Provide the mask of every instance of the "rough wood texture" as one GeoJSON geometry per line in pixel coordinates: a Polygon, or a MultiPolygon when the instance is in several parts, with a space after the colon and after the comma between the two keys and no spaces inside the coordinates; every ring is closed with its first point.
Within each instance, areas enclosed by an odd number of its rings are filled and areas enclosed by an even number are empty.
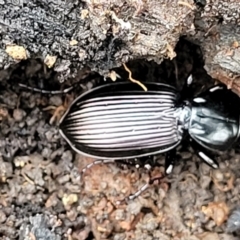
{"type": "Polygon", "coordinates": [[[205,61],[205,68],[211,76],[225,84],[235,92],[240,94],[240,81],[238,76],[240,72],[240,50],[239,46],[240,42],[240,1],[236,0],[207,0],[205,6],[196,14],[195,24],[197,31],[194,38],[202,48],[205,61]]]}
{"type": "Polygon", "coordinates": [[[236,75],[240,73],[240,54],[239,50],[240,34],[240,0],[225,0],[221,1],[209,0],[190,0],[186,1],[170,0],[152,1],[134,0],[123,1],[113,0],[60,1],[34,0],[29,1],[25,0],[16,1],[0,0],[0,69],[4,69],[21,60],[29,58],[39,58],[45,61],[46,65],[57,72],[60,82],[70,78],[78,79],[82,68],[87,67],[101,74],[107,74],[108,70],[119,66],[124,62],[135,59],[155,60],[158,64],[165,58],[174,58],[175,54],[174,49],[180,36],[185,36],[202,47],[208,73],[226,84],[236,92],[240,92],[240,89],[236,75]]]}
{"type": "Polygon", "coordinates": [[[229,25],[224,25],[220,26],[217,32],[217,35],[213,36],[209,36],[206,38],[206,42],[202,45],[204,50],[205,60],[205,67],[207,71],[213,78],[217,79],[225,84],[235,92],[240,95],[240,80],[239,76],[240,72],[240,50],[239,46],[240,42],[240,26],[228,24],[229,25]]]}
{"type": "Polygon", "coordinates": [[[78,70],[85,66],[89,66],[91,70],[103,73],[114,67],[120,66],[122,62],[126,62],[131,59],[136,59],[141,58],[149,60],[154,60],[159,63],[163,58],[168,57],[172,58],[175,56],[173,50],[180,36],[191,30],[194,17],[194,4],[192,0],[186,4],[182,3],[177,0],[146,1],[136,0],[120,1],[116,0],[103,0],[95,1],[87,0],[86,2],[74,1],[22,0],[13,4],[12,1],[2,0],[0,3],[0,10],[1,14],[0,21],[1,42],[0,53],[0,68],[5,68],[17,61],[22,58],[17,54],[13,55],[14,59],[8,55],[6,51],[7,47],[13,44],[24,47],[27,53],[23,55],[22,59],[38,57],[46,61],[47,56],[57,57],[54,68],[60,75],[62,81],[69,77],[76,77],[78,70]]]}

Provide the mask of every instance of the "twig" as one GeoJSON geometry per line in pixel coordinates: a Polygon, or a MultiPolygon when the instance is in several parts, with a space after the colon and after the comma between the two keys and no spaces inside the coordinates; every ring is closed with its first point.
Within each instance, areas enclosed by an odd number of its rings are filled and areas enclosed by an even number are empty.
{"type": "Polygon", "coordinates": [[[129,80],[134,83],[138,84],[139,86],[143,88],[144,91],[148,91],[147,87],[139,81],[132,78],[132,73],[126,65],[124,62],[123,65],[125,69],[129,74],[129,80]]]}

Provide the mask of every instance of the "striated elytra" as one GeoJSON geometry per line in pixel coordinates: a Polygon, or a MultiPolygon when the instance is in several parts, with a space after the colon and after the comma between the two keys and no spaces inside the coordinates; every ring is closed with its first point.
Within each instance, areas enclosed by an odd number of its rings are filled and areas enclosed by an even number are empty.
{"type": "MultiPolygon", "coordinates": [[[[198,96],[192,99],[185,100],[172,86],[158,83],[146,83],[147,91],[143,91],[141,87],[135,84],[128,82],[122,82],[118,83],[112,83],[98,87],[79,96],[71,105],[61,120],[59,126],[61,135],[76,152],[99,159],[109,159],[113,160],[122,159],[127,159],[164,153],[172,153],[181,142],[185,134],[188,135],[190,141],[199,156],[208,164],[215,168],[219,167],[217,162],[207,154],[208,151],[224,151],[232,147],[237,141],[239,137],[239,130],[240,104],[238,96],[224,86],[219,85],[209,89],[198,96]]],[[[166,172],[170,173],[174,163],[174,155],[166,154],[166,172]]]]}

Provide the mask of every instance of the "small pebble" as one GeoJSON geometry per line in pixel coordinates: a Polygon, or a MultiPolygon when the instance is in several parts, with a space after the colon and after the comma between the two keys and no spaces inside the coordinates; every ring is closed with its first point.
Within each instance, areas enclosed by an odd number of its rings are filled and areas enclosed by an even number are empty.
{"type": "Polygon", "coordinates": [[[72,152],[68,150],[69,151],[65,151],[62,155],[62,158],[64,161],[71,162],[73,158],[73,156],[72,152]]]}
{"type": "Polygon", "coordinates": [[[114,235],[113,240],[125,240],[126,238],[126,234],[124,233],[118,233],[114,235]]]}
{"type": "Polygon", "coordinates": [[[227,221],[227,231],[229,232],[233,232],[239,230],[240,230],[240,208],[236,208],[238,209],[234,210],[230,216],[227,221]]]}
{"type": "Polygon", "coordinates": [[[13,114],[13,118],[16,119],[14,120],[19,122],[22,121],[25,116],[26,116],[26,112],[24,110],[20,109],[14,109],[13,114]]]}
{"type": "Polygon", "coordinates": [[[117,221],[121,220],[125,220],[126,216],[125,211],[122,209],[117,209],[115,212],[115,218],[117,221]]]}
{"type": "Polygon", "coordinates": [[[62,99],[59,95],[54,95],[49,99],[49,103],[50,105],[59,106],[63,104],[62,99]]]}
{"type": "Polygon", "coordinates": [[[0,223],[4,223],[5,222],[7,218],[5,213],[1,210],[0,211],[0,223]]]}

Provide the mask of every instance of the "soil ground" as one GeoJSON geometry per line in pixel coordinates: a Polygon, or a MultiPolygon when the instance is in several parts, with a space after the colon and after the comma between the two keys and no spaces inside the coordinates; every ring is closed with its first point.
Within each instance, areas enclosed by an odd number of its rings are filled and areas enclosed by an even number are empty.
{"type": "MultiPolygon", "coordinates": [[[[60,117],[72,100],[85,91],[95,86],[113,81],[109,79],[105,80],[96,73],[87,73],[86,77],[82,79],[70,93],[57,95],[39,93],[21,88],[18,83],[26,83],[32,87],[41,87],[45,90],[56,90],[60,87],[53,71],[46,68],[40,60],[26,60],[0,73],[0,175],[0,239],[40,240],[75,239],[108,239],[121,240],[126,239],[149,240],[156,239],[167,240],[171,239],[178,240],[237,240],[240,236],[235,230],[232,222],[226,223],[232,211],[240,205],[240,188],[240,152],[237,147],[216,157],[220,166],[218,170],[214,170],[202,162],[195,154],[193,149],[185,141],[178,149],[179,160],[172,173],[164,181],[156,182],[137,198],[121,205],[117,205],[116,201],[136,191],[148,181],[149,175],[156,176],[163,172],[164,155],[156,156],[158,164],[150,171],[144,168],[136,168],[130,165],[112,164],[98,165],[93,167],[80,178],[80,172],[83,167],[94,160],[76,154],[60,136],[58,130],[58,122],[60,117]]],[[[142,60],[129,62],[127,66],[131,69],[134,78],[142,82],[147,81],[165,82],[174,86],[180,90],[189,73],[193,73],[193,84],[192,95],[197,94],[215,83],[207,74],[205,70],[201,52],[199,47],[181,38],[176,48],[177,56],[173,61],[166,60],[160,65],[142,60]]],[[[112,69],[121,76],[123,80],[127,81],[127,74],[123,68],[112,69]]]]}

